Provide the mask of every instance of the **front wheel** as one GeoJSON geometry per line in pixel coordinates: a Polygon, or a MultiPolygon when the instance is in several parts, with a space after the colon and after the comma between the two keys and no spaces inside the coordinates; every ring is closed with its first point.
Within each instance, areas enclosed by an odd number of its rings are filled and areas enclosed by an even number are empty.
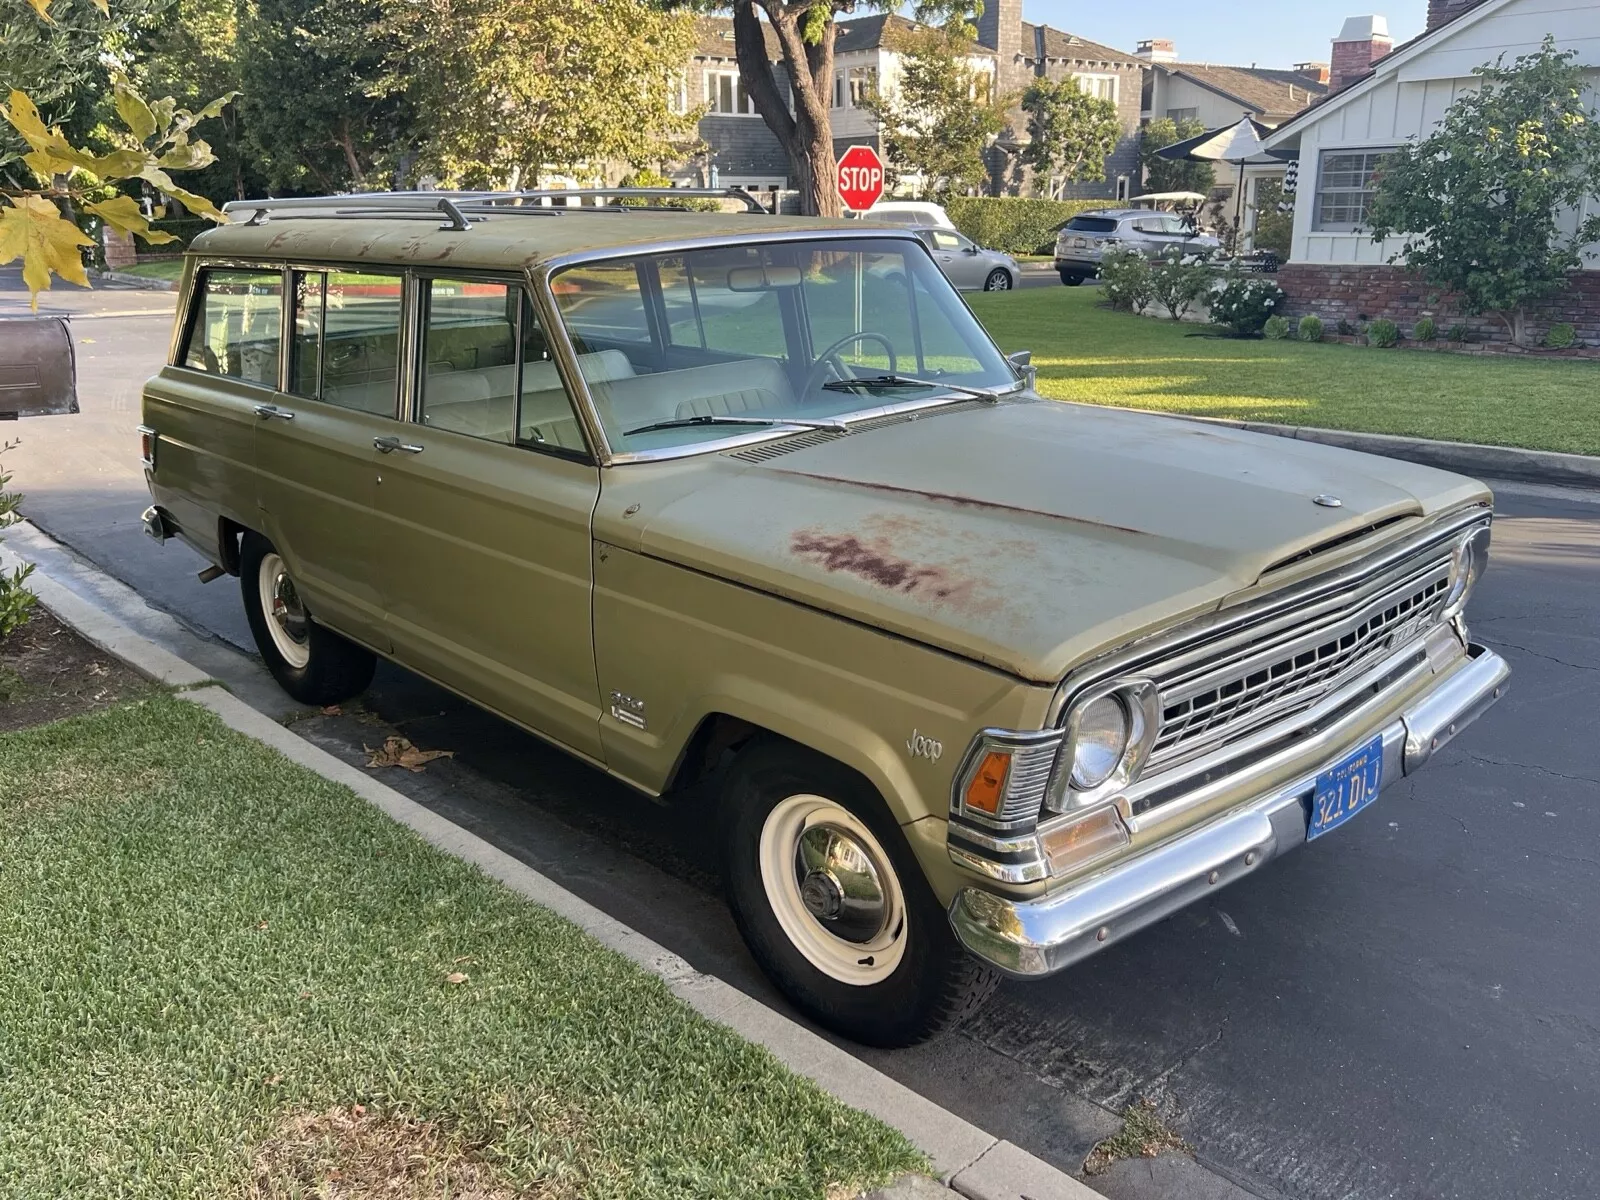
{"type": "Polygon", "coordinates": [[[731,774],[723,802],[727,888],[735,919],[754,957],[795,1006],[823,1026],[864,1044],[894,1048],[924,1041],[967,1018],[992,991],[998,976],[962,950],[901,832],[874,791],[855,773],[801,748],[775,739],[756,743],[741,754],[731,774]]]}
{"type": "Polygon", "coordinates": [[[1014,286],[1010,273],[1001,267],[990,272],[985,281],[983,287],[983,291],[994,291],[1009,290],[1014,286]]]}
{"type": "Polygon", "coordinates": [[[303,602],[283,558],[269,541],[257,534],[246,533],[241,547],[240,564],[241,589],[248,623],[267,668],[282,688],[294,699],[308,705],[330,705],[359,695],[370,684],[376,665],[375,655],[316,623],[303,602]]]}

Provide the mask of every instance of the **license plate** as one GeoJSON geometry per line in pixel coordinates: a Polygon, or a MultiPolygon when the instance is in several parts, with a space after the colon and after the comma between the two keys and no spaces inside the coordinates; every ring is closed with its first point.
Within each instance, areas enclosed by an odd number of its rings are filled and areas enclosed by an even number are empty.
{"type": "Polygon", "coordinates": [[[1071,245],[1081,248],[1087,247],[1088,243],[1086,239],[1079,237],[1072,239],[1071,245]]]}
{"type": "Polygon", "coordinates": [[[1315,838],[1342,824],[1375,800],[1381,787],[1383,763],[1383,740],[1381,734],[1318,776],[1315,782],[1307,840],[1315,838]]]}

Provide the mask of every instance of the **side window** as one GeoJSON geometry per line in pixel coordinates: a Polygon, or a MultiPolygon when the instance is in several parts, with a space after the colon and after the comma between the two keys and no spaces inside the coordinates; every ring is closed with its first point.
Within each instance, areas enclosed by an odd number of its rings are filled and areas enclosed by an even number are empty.
{"type": "Polygon", "coordinates": [[[294,272],[290,385],[295,394],[374,415],[392,416],[396,413],[400,335],[403,307],[403,280],[397,275],[362,273],[329,272],[294,272]]]}
{"type": "MultiPolygon", "coordinates": [[[[588,448],[570,399],[547,348],[547,340],[529,300],[525,295],[521,301],[521,328],[520,393],[517,422],[517,444],[521,446],[587,456],[588,448]]],[[[587,379],[598,382],[626,378],[632,374],[631,363],[621,351],[612,349],[580,356],[579,364],[587,379]]]]}
{"type": "Polygon", "coordinates": [[[935,248],[941,250],[957,250],[961,248],[962,239],[956,235],[944,231],[934,230],[931,235],[935,248]]]}
{"type": "Polygon", "coordinates": [[[275,388],[278,384],[282,289],[282,272],[205,269],[198,280],[181,364],[194,369],[275,388]]]}
{"type": "Polygon", "coordinates": [[[502,283],[434,278],[426,282],[426,321],[419,386],[421,422],[428,426],[510,444],[516,441],[516,364],[519,322],[522,316],[522,289],[502,283]]]}

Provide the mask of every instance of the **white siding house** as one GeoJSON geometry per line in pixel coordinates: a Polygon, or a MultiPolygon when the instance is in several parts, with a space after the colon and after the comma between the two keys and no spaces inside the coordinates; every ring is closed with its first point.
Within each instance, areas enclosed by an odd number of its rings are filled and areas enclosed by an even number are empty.
{"type": "MultiPolygon", "coordinates": [[[[1286,123],[1265,141],[1267,149],[1297,151],[1299,181],[1290,261],[1309,264],[1385,264],[1400,250],[1398,240],[1376,243],[1361,230],[1372,191],[1372,173],[1380,155],[1404,142],[1427,137],[1456,98],[1478,85],[1471,70],[1504,55],[1506,61],[1537,50],[1545,34],[1553,34],[1560,49],[1575,49],[1595,80],[1600,80],[1600,5],[1590,0],[1485,0],[1453,20],[1400,47],[1376,64],[1372,73],[1286,123]]],[[[1590,206],[1600,205],[1600,198],[1590,197],[1590,206]]]]}

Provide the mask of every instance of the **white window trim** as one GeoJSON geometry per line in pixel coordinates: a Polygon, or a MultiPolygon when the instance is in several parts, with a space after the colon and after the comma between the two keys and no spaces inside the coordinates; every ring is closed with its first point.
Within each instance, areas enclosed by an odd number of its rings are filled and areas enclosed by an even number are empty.
{"type": "MultiPolygon", "coordinates": [[[[1379,155],[1391,152],[1397,148],[1393,145],[1357,145],[1340,147],[1319,147],[1316,152],[1316,176],[1310,191],[1310,232],[1320,234],[1354,234],[1365,236],[1363,222],[1323,222],[1321,217],[1326,161],[1329,156],[1344,155],[1379,155]]],[[[1299,189],[1302,193],[1306,190],[1301,179],[1299,189]]],[[[1305,173],[1302,159],[1301,174],[1305,173]]]]}
{"type": "Polygon", "coordinates": [[[1073,78],[1084,92],[1089,95],[1110,100],[1114,104],[1118,104],[1120,95],[1120,78],[1114,74],[1082,72],[1073,74],[1073,78]],[[1109,95],[1100,97],[1097,89],[1093,85],[1103,81],[1109,85],[1109,95]]]}
{"type": "Polygon", "coordinates": [[[744,89],[742,79],[737,69],[711,68],[704,71],[702,81],[707,108],[706,116],[758,117],[753,100],[744,89]],[[745,108],[731,112],[719,109],[717,105],[720,89],[716,81],[725,77],[732,78],[734,82],[733,94],[737,97],[740,93],[744,92],[745,108]]]}

